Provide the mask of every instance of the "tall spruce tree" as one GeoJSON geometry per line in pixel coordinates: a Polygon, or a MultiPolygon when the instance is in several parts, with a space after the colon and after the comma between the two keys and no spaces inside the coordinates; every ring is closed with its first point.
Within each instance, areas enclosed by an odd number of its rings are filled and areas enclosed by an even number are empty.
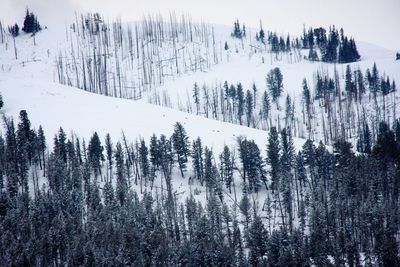
{"type": "Polygon", "coordinates": [[[283,76],[280,69],[277,67],[269,71],[266,79],[267,86],[271,93],[272,99],[277,105],[278,107],[278,99],[280,96],[283,90],[283,76]]]}
{"type": "Polygon", "coordinates": [[[182,177],[184,177],[184,173],[186,169],[186,163],[188,162],[189,146],[189,139],[186,133],[186,131],[181,123],[177,122],[174,126],[174,132],[172,136],[173,147],[177,157],[177,160],[182,177]]]}

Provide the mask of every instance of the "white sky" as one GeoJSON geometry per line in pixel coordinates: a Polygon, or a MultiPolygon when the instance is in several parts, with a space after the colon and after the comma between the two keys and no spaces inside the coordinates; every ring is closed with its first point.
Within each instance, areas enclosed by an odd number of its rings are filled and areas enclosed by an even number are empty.
{"type": "Polygon", "coordinates": [[[110,19],[120,17],[124,20],[140,20],[144,14],[153,13],[167,14],[172,11],[191,14],[194,20],[202,20],[213,23],[232,25],[233,21],[237,18],[248,26],[258,27],[260,19],[262,19],[264,28],[284,33],[298,34],[302,32],[303,24],[314,27],[319,26],[328,27],[334,23],[338,28],[343,27],[347,35],[352,36],[357,40],[373,43],[392,50],[400,50],[400,0],[240,0],[108,0],[0,0],[0,20],[7,24],[15,22],[22,24],[26,5],[38,15],[39,21],[43,24],[71,22],[75,12],[97,11],[110,19]]]}

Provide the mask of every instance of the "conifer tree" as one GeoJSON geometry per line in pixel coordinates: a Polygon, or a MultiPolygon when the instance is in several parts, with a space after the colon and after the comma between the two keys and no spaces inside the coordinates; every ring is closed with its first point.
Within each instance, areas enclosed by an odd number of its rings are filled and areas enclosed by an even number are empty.
{"type": "Polygon", "coordinates": [[[91,138],[88,145],[88,159],[93,170],[96,179],[99,174],[101,175],[101,171],[102,163],[105,159],[103,153],[104,148],[101,144],[101,142],[97,133],[96,131],[91,138]]]}
{"type": "Polygon", "coordinates": [[[239,120],[240,125],[242,125],[242,117],[244,113],[245,98],[243,88],[241,83],[240,82],[237,86],[236,92],[236,96],[237,100],[236,99],[237,105],[237,116],[239,120]]]}
{"type": "Polygon", "coordinates": [[[128,186],[126,174],[125,167],[124,155],[122,146],[120,142],[117,142],[116,147],[116,149],[114,153],[116,168],[116,179],[117,177],[116,186],[116,195],[120,205],[123,206],[125,203],[127,198],[128,192],[128,186]]]}
{"type": "Polygon", "coordinates": [[[262,108],[262,113],[263,119],[264,119],[267,124],[268,122],[269,116],[271,107],[270,104],[269,96],[267,92],[268,91],[264,91],[263,97],[262,108]]]}
{"type": "Polygon", "coordinates": [[[26,11],[26,15],[23,23],[23,27],[22,30],[27,33],[35,33],[41,30],[41,27],[38,21],[36,16],[31,12],[30,13],[28,8],[26,11]]]}
{"type": "Polygon", "coordinates": [[[106,157],[108,165],[109,173],[110,181],[112,176],[113,156],[113,145],[111,139],[110,134],[107,134],[105,139],[105,143],[106,157]]]}
{"type": "Polygon", "coordinates": [[[247,127],[250,127],[250,125],[253,119],[253,100],[253,96],[249,90],[247,90],[246,95],[245,101],[246,111],[246,115],[247,127]]]}
{"type": "Polygon", "coordinates": [[[187,155],[188,157],[189,151],[189,142],[188,137],[184,128],[182,124],[178,122],[177,122],[174,127],[174,132],[172,136],[173,147],[177,157],[177,160],[182,177],[184,177],[184,172],[186,169],[186,164],[188,160],[187,155]]]}
{"type": "Polygon", "coordinates": [[[200,105],[199,86],[198,88],[197,82],[196,84],[195,82],[193,90],[193,94],[194,102],[196,106],[196,115],[199,115],[200,105]]]}
{"type": "Polygon", "coordinates": [[[273,191],[278,189],[279,187],[279,180],[281,164],[280,161],[280,150],[279,139],[277,131],[275,127],[271,127],[269,134],[268,142],[267,147],[267,157],[266,162],[270,165],[271,187],[273,191]]]}
{"type": "Polygon", "coordinates": [[[198,137],[193,143],[192,150],[193,168],[195,176],[201,183],[203,186],[204,178],[204,168],[203,149],[201,139],[198,137]]]}
{"type": "Polygon", "coordinates": [[[267,74],[267,76],[266,81],[268,89],[270,90],[272,96],[272,100],[277,103],[277,107],[278,105],[278,99],[280,96],[283,90],[283,77],[281,72],[279,68],[277,67],[273,69],[267,74]]]}
{"type": "Polygon", "coordinates": [[[265,229],[261,219],[257,214],[255,214],[252,222],[249,228],[247,242],[247,246],[249,250],[249,264],[252,266],[260,266],[264,264],[264,257],[267,253],[267,247],[268,237],[265,229]]]}
{"type": "Polygon", "coordinates": [[[230,151],[229,147],[225,144],[224,147],[223,151],[220,155],[220,171],[221,175],[226,187],[229,191],[230,194],[231,192],[231,188],[233,180],[233,169],[234,165],[233,158],[230,151]]]}
{"type": "Polygon", "coordinates": [[[142,139],[140,143],[139,153],[140,165],[142,177],[146,179],[147,182],[147,178],[149,178],[150,173],[150,169],[148,157],[148,149],[144,140],[142,139]]]}

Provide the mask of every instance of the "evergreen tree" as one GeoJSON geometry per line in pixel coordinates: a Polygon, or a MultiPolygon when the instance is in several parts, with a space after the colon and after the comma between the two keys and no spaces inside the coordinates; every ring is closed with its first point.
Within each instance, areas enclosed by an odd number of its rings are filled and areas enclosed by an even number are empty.
{"type": "Polygon", "coordinates": [[[155,134],[154,133],[151,137],[150,142],[150,150],[149,148],[150,156],[150,161],[154,170],[152,171],[154,172],[159,169],[160,165],[161,167],[160,151],[157,138],[155,134]]]}
{"type": "Polygon", "coordinates": [[[26,11],[26,15],[23,23],[23,27],[22,30],[26,33],[35,33],[41,30],[41,27],[38,21],[36,16],[31,12],[30,13],[28,8],[26,11]]]}
{"type": "Polygon", "coordinates": [[[150,169],[148,157],[148,149],[144,140],[141,140],[140,144],[139,153],[140,166],[141,170],[142,177],[146,178],[146,182],[147,180],[147,179],[150,175],[150,169]]]}
{"type": "Polygon", "coordinates": [[[109,175],[110,179],[112,177],[112,173],[113,159],[113,145],[111,139],[110,134],[107,134],[105,139],[105,143],[106,157],[108,163],[109,175]]]}
{"type": "Polygon", "coordinates": [[[252,222],[249,228],[247,242],[247,246],[249,250],[249,262],[251,266],[261,266],[266,263],[264,263],[264,257],[267,253],[267,247],[268,237],[265,229],[261,219],[257,214],[255,214],[252,222]]]}
{"type": "Polygon", "coordinates": [[[172,136],[173,147],[175,151],[177,158],[177,162],[178,162],[182,177],[184,177],[184,172],[186,169],[186,164],[188,160],[187,155],[188,157],[189,151],[189,142],[188,137],[184,128],[182,124],[178,122],[174,125],[174,132],[172,136]]]}
{"type": "Polygon", "coordinates": [[[226,51],[229,50],[229,47],[227,42],[225,41],[224,47],[224,51],[225,49],[226,51]]]}
{"type": "Polygon", "coordinates": [[[211,150],[207,147],[205,147],[204,156],[204,181],[205,179],[206,186],[209,190],[209,192],[213,192],[213,188],[214,190],[216,187],[216,174],[214,170],[213,159],[213,154],[211,150]]]}
{"type": "Polygon", "coordinates": [[[125,203],[127,199],[128,191],[128,186],[125,168],[124,155],[122,146],[120,142],[117,142],[116,147],[116,151],[115,149],[114,155],[116,167],[116,179],[117,177],[116,186],[116,195],[120,205],[123,206],[125,203]]]}
{"type": "Polygon", "coordinates": [[[229,189],[229,193],[231,193],[231,188],[233,180],[233,171],[234,165],[233,158],[230,151],[229,147],[225,144],[224,147],[223,151],[220,155],[220,171],[222,179],[225,183],[226,188],[229,189]]]}
{"type": "Polygon", "coordinates": [[[288,134],[284,128],[281,133],[281,148],[282,154],[280,159],[282,176],[280,189],[283,197],[283,205],[285,210],[289,217],[289,221],[290,231],[292,231],[293,227],[292,223],[294,217],[292,205],[293,199],[294,199],[292,193],[293,175],[292,171],[294,162],[294,154],[295,152],[292,138],[289,131],[288,134]]]}
{"type": "Polygon", "coordinates": [[[7,191],[11,198],[17,196],[19,187],[18,182],[18,176],[19,168],[17,144],[17,138],[15,130],[14,121],[11,119],[4,118],[4,122],[6,127],[6,135],[5,142],[6,140],[5,160],[6,164],[5,169],[5,173],[7,177],[7,191]]]}
{"type": "Polygon", "coordinates": [[[204,169],[203,150],[202,143],[200,138],[198,137],[193,143],[192,150],[193,168],[195,176],[201,183],[203,186],[204,178],[204,169]]]}
{"type": "Polygon", "coordinates": [[[196,106],[196,115],[199,115],[200,105],[200,103],[199,88],[196,82],[194,85],[193,92],[193,96],[194,102],[196,106]]]}
{"type": "Polygon", "coordinates": [[[18,24],[15,23],[14,25],[8,27],[8,30],[10,34],[14,37],[20,36],[19,35],[19,28],[18,24]]]}
{"type": "Polygon", "coordinates": [[[246,116],[247,126],[250,127],[250,125],[253,119],[253,96],[249,89],[248,91],[247,89],[245,101],[246,111],[246,116]]]}
{"type": "Polygon", "coordinates": [[[270,165],[271,187],[273,191],[278,189],[279,187],[279,180],[281,164],[279,158],[280,160],[280,152],[279,139],[277,131],[275,127],[271,127],[269,134],[268,142],[267,147],[267,157],[266,162],[270,165]]]}
{"type": "Polygon", "coordinates": [[[236,99],[237,105],[237,114],[239,121],[240,125],[242,125],[242,117],[244,113],[245,98],[243,88],[240,82],[237,86],[236,92],[236,96],[237,100],[236,99]]]}
{"type": "Polygon", "coordinates": [[[91,138],[88,145],[88,159],[93,170],[96,179],[99,174],[101,175],[101,170],[102,164],[101,162],[105,160],[103,153],[104,148],[101,144],[101,141],[96,131],[91,138]]]}
{"type": "Polygon", "coordinates": [[[270,103],[269,96],[266,90],[263,95],[262,109],[262,113],[263,117],[267,123],[267,120],[268,122],[271,106],[270,108],[270,103]]]}
{"type": "Polygon", "coordinates": [[[267,86],[271,93],[273,101],[277,103],[278,106],[278,99],[280,96],[283,90],[283,77],[281,72],[279,68],[277,67],[273,69],[267,74],[266,83],[267,81],[267,86]]]}

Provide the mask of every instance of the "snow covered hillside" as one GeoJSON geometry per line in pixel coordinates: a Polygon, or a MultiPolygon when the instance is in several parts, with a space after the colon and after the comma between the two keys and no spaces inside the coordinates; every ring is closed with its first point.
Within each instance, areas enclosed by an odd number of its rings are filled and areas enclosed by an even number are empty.
{"type": "MultiPolygon", "coordinates": [[[[231,36],[231,29],[225,26],[217,25],[175,22],[168,24],[157,18],[150,17],[147,22],[124,24],[117,21],[106,25],[107,29],[105,36],[92,34],[97,21],[81,30],[79,21],[70,25],[52,25],[32,37],[26,34],[15,38],[15,50],[12,38],[8,35],[6,43],[0,46],[1,78],[18,80],[29,78],[44,82],[58,82],[82,88],[88,91],[111,96],[133,99],[176,109],[221,121],[239,124],[238,118],[227,114],[230,103],[225,94],[224,83],[231,85],[241,84],[244,91],[251,90],[254,106],[242,124],[264,130],[274,125],[280,130],[290,123],[293,137],[309,138],[331,144],[341,136],[356,143],[363,129],[359,126],[368,123],[376,136],[377,121],[384,120],[391,124],[398,115],[396,107],[399,102],[397,93],[388,94],[390,102],[383,105],[380,97],[376,102],[379,106],[372,105],[370,92],[364,96],[360,104],[347,103],[350,98],[346,92],[346,64],[335,64],[305,60],[310,50],[299,49],[284,53],[275,53],[255,40],[256,29],[248,29],[246,38],[239,40],[231,36]],[[311,100],[317,95],[317,75],[334,79],[336,84],[335,93],[327,109],[326,100],[312,100],[311,114],[306,114],[302,81],[306,79],[311,92],[311,100]],[[268,91],[266,83],[267,73],[278,66],[283,76],[283,95],[278,99],[279,107],[271,103],[267,118],[265,117],[264,92],[268,91]],[[192,94],[195,83],[199,87],[197,108],[192,94]],[[165,27],[165,36],[159,36],[152,27],[165,27]],[[357,114],[356,118],[343,117],[351,111],[357,114]],[[291,113],[287,111],[287,96],[290,98],[291,113]],[[340,129],[335,129],[345,120],[349,122],[340,129]],[[142,40],[142,44],[135,44],[136,40],[142,40]],[[342,105],[349,111],[342,111],[342,105]],[[389,111],[382,111],[382,105],[389,111]],[[338,94],[343,96],[336,101],[338,94]]],[[[372,68],[375,62],[379,70],[379,75],[399,84],[400,78],[400,63],[394,59],[396,53],[367,43],[357,42],[361,57],[360,61],[348,64],[352,72],[360,72],[366,80],[366,70],[372,68]]],[[[142,105],[137,102],[131,105],[142,105]]]]}
{"type": "Polygon", "coordinates": [[[400,206],[400,109],[399,105],[400,61],[395,59],[396,53],[373,45],[356,41],[337,29],[310,28],[300,37],[247,28],[235,20],[233,31],[230,27],[194,22],[186,14],[179,19],[172,13],[168,19],[157,16],[149,16],[136,23],[105,22],[99,14],[82,15],[68,25],[39,25],[36,17],[27,10],[23,28],[31,27],[34,34],[18,33],[18,25],[13,25],[7,33],[0,23],[0,109],[3,125],[0,129],[0,261],[5,266],[313,266],[399,266],[400,206]]]}
{"type": "MultiPolygon", "coordinates": [[[[0,80],[1,90],[5,104],[2,113],[7,116],[18,118],[21,109],[27,111],[35,127],[42,125],[45,131],[54,135],[62,126],[67,133],[73,133],[87,140],[96,130],[103,140],[107,133],[118,140],[122,135],[122,130],[130,139],[141,138],[149,138],[153,133],[171,135],[175,122],[182,122],[192,140],[200,136],[208,146],[219,152],[222,151],[224,144],[231,145],[235,144],[238,136],[245,136],[256,141],[260,146],[265,148],[267,137],[267,132],[246,127],[205,118],[168,108],[136,101],[108,97],[89,93],[75,88],[29,78],[22,80],[3,76],[0,80]]],[[[300,148],[305,141],[301,139],[295,139],[296,147],[300,148]]]]}

